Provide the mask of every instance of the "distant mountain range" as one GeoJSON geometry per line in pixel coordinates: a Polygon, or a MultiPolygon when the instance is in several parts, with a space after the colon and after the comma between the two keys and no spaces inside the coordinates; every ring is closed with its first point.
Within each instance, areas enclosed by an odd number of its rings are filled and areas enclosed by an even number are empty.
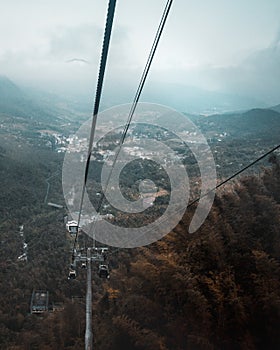
{"type": "MultiPolygon", "coordinates": [[[[37,91],[20,88],[14,83],[6,77],[0,76],[0,114],[5,115],[22,118],[32,122],[37,122],[46,125],[62,126],[66,123],[73,122],[76,126],[85,119],[90,117],[90,106],[78,102],[67,100],[58,96],[37,91]]],[[[280,104],[269,108],[258,108],[246,110],[242,112],[218,113],[206,116],[196,114],[188,115],[202,130],[206,134],[225,132],[229,135],[236,138],[245,137],[252,135],[258,135],[258,137],[279,137],[280,133],[280,104]]],[[[218,95],[220,99],[219,105],[229,107],[230,105],[226,95],[209,94],[207,99],[205,95],[205,103],[201,108],[207,108],[215,110],[210,102],[215,100],[218,105],[218,95]]],[[[180,95],[188,95],[193,94],[193,98],[194,104],[199,103],[200,96],[201,91],[191,90],[181,88],[180,95]]],[[[154,91],[153,96],[158,96],[158,101],[155,98],[154,103],[165,98],[168,100],[168,86],[157,91],[154,91]]],[[[174,100],[174,104],[179,104],[180,98],[174,100]]],[[[232,108],[235,102],[232,100],[232,108]]],[[[247,101],[243,101],[245,106],[247,101]]],[[[236,103],[239,107],[242,105],[236,103]]],[[[151,91],[148,89],[147,94],[151,91]]],[[[171,96],[175,96],[173,92],[171,96]]],[[[174,123],[174,121],[169,122],[174,123]]]]}
{"type": "Polygon", "coordinates": [[[35,102],[26,93],[10,80],[7,78],[2,76],[0,79],[0,113],[28,119],[33,119],[39,121],[50,121],[52,122],[57,121],[57,117],[35,102]]]}
{"type": "Polygon", "coordinates": [[[256,99],[235,94],[232,94],[215,91],[211,91],[196,87],[176,84],[160,84],[152,83],[147,85],[147,87],[143,93],[142,101],[152,101],[156,103],[165,104],[182,112],[210,114],[217,113],[222,113],[237,110],[247,110],[253,107],[258,107],[263,108],[267,107],[264,103],[256,99]]]}
{"type": "Polygon", "coordinates": [[[278,105],[277,105],[271,108],[273,110],[280,113],[280,104],[278,105]]]}
{"type": "Polygon", "coordinates": [[[14,117],[23,118],[27,122],[38,122],[50,126],[57,126],[73,120],[77,116],[79,116],[78,111],[74,111],[73,104],[69,103],[55,95],[30,89],[25,88],[21,88],[5,76],[0,76],[0,114],[14,117]]]}
{"type": "MultiPolygon", "coordinates": [[[[141,101],[161,104],[169,106],[181,112],[185,112],[199,114],[207,114],[222,113],[237,110],[247,110],[254,107],[264,108],[269,107],[260,100],[236,94],[225,93],[216,91],[211,91],[196,87],[181,84],[171,83],[163,83],[148,81],[141,96],[141,101]]],[[[128,103],[132,101],[135,93],[135,87],[126,85],[125,84],[120,87],[112,84],[106,88],[106,92],[104,92],[104,101],[102,101],[105,107],[110,107],[124,103],[128,103]]]]}
{"type": "Polygon", "coordinates": [[[268,138],[272,137],[280,139],[280,113],[276,111],[276,108],[270,109],[261,109],[257,108],[241,113],[236,112],[236,113],[212,115],[207,117],[203,117],[196,120],[195,123],[198,124],[204,133],[215,132],[226,133],[230,136],[235,138],[256,137],[263,137],[268,138]]]}

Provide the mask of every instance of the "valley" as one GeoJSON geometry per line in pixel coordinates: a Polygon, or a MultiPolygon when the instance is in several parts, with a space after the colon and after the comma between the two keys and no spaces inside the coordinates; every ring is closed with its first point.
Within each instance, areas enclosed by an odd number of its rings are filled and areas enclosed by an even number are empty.
{"type": "MultiPolygon", "coordinates": [[[[164,238],[150,246],[133,249],[114,250],[110,257],[111,279],[102,283],[97,275],[97,266],[93,267],[94,327],[96,349],[106,350],[133,349],[141,350],[230,349],[265,349],[278,349],[280,342],[278,331],[279,317],[279,210],[280,200],[279,151],[273,156],[264,160],[218,191],[210,215],[197,233],[190,235],[187,230],[195,208],[188,210],[179,224],[164,238]]],[[[6,82],[10,87],[1,98],[0,131],[0,311],[0,349],[43,349],[83,349],[85,280],[85,271],[79,268],[77,280],[67,281],[72,242],[65,229],[66,210],[61,181],[62,166],[67,147],[74,146],[74,135],[81,123],[88,118],[85,111],[75,111],[74,107],[49,108],[43,103],[31,108],[32,103],[22,102],[15,107],[16,98],[22,99],[17,88],[6,82]],[[48,290],[50,311],[38,316],[30,313],[30,303],[33,290],[48,290]],[[49,206],[48,201],[63,206],[59,208],[49,206]]],[[[186,114],[202,132],[207,139],[215,160],[218,182],[228,177],[279,143],[280,121],[279,107],[207,116],[186,114]]],[[[136,141],[147,136],[167,143],[177,157],[165,158],[171,165],[180,159],[186,168],[190,178],[192,199],[200,193],[200,175],[196,160],[188,147],[172,134],[144,124],[130,129],[126,146],[128,153],[134,153],[140,158],[123,169],[120,179],[120,186],[126,199],[135,200],[139,195],[138,181],[151,178],[156,185],[157,194],[153,200],[148,196],[155,190],[150,187],[146,189],[148,207],[143,216],[133,218],[117,210],[105,202],[101,213],[113,215],[115,225],[136,227],[155,219],[163,212],[168,204],[170,185],[165,171],[150,160],[145,149],[134,149],[136,141]]],[[[97,208],[101,190],[100,179],[101,169],[105,161],[112,156],[119,133],[110,133],[95,147],[91,163],[88,191],[93,204],[97,208]]],[[[85,148],[80,139],[78,152],[83,153],[85,148]]],[[[180,129],[184,138],[190,130],[180,129]]]]}

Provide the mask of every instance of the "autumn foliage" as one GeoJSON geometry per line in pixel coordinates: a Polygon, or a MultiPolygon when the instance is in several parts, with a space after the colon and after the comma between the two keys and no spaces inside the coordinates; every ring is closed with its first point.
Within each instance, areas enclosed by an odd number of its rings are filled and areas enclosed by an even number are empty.
{"type": "MultiPolygon", "coordinates": [[[[195,208],[190,209],[171,233],[161,240],[149,246],[131,250],[122,250],[110,255],[111,277],[109,281],[100,280],[93,266],[93,317],[94,349],[99,350],[235,350],[280,349],[280,231],[280,162],[273,156],[271,166],[263,169],[260,175],[244,177],[220,190],[216,197],[211,213],[199,231],[193,234],[188,234],[188,227],[195,208]]],[[[26,225],[25,231],[29,245],[29,259],[27,263],[19,263],[5,257],[17,256],[20,246],[13,221],[6,220],[2,227],[2,241],[0,261],[1,271],[0,349],[21,350],[84,349],[85,309],[85,271],[79,270],[76,281],[67,281],[67,271],[70,245],[66,238],[62,215],[45,209],[26,225]],[[51,302],[60,302],[63,306],[62,310],[41,315],[31,315],[28,309],[33,288],[49,290],[51,302]]]]}
{"type": "Polygon", "coordinates": [[[280,165],[274,158],[273,167],[265,169],[262,175],[242,178],[239,182],[224,189],[217,197],[210,215],[199,231],[194,234],[188,234],[188,226],[193,213],[188,211],[178,226],[166,237],[153,245],[139,249],[130,258],[120,262],[120,267],[113,272],[111,281],[104,285],[105,292],[98,305],[98,322],[95,326],[96,348],[102,350],[158,350],[251,349],[280,349],[280,271],[279,267],[280,251],[280,165]]]}

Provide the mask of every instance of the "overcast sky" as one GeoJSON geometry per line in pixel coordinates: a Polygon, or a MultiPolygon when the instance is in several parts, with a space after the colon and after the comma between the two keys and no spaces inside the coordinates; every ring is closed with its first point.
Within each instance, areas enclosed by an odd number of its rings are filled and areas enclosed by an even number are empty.
{"type": "MultiPolygon", "coordinates": [[[[207,89],[233,92],[238,91],[251,96],[255,95],[268,103],[280,103],[280,0],[175,0],[152,67],[150,80],[196,86],[207,89]]],[[[96,77],[102,39],[104,22],[107,8],[107,0],[1,0],[0,5],[0,73],[17,81],[49,86],[74,84],[81,86],[93,82],[96,77]]],[[[110,84],[120,80],[125,84],[137,84],[147,56],[165,4],[167,0],[118,0],[117,5],[106,82],[110,84]]]]}

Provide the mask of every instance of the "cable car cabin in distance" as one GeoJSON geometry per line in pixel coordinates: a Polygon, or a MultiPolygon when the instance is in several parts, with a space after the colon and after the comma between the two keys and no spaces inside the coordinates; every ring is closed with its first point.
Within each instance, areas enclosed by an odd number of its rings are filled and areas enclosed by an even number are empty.
{"type": "Polygon", "coordinates": [[[68,221],[66,224],[66,228],[70,234],[72,236],[76,236],[76,235],[78,232],[78,223],[76,221],[72,220],[73,221],[68,221]]]}
{"type": "Polygon", "coordinates": [[[49,311],[48,310],[49,302],[49,292],[47,291],[37,290],[33,290],[30,307],[30,312],[33,314],[38,314],[49,311]]]}
{"type": "Polygon", "coordinates": [[[74,269],[70,269],[69,271],[68,280],[72,279],[76,279],[76,271],[74,269]]]}
{"type": "Polygon", "coordinates": [[[107,265],[99,265],[98,274],[100,278],[105,278],[109,279],[110,278],[109,269],[107,265]]]}
{"type": "Polygon", "coordinates": [[[106,247],[95,247],[94,250],[92,257],[92,260],[103,262],[107,260],[107,256],[108,248],[106,247]]]}

